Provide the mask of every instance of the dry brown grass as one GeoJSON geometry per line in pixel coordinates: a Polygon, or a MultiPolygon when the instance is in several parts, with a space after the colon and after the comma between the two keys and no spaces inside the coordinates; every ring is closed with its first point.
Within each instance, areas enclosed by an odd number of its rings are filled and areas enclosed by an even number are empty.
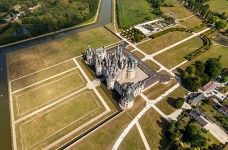
{"type": "Polygon", "coordinates": [[[137,47],[147,54],[152,54],[156,52],[173,44],[174,44],[179,41],[182,40],[187,37],[191,35],[191,34],[186,32],[174,31],[176,32],[171,32],[161,36],[154,39],[152,39],[148,41],[141,44],[137,45],[137,47]]]}
{"type": "Polygon", "coordinates": [[[12,91],[13,91],[17,90],[26,86],[31,85],[40,81],[61,73],[70,69],[77,67],[73,61],[71,60],[55,66],[33,74],[17,80],[12,82],[11,81],[11,85],[12,91]]]}
{"type": "Polygon", "coordinates": [[[14,52],[8,54],[7,62],[9,70],[9,79],[11,80],[16,78],[27,74],[50,66],[80,55],[86,51],[88,44],[95,48],[101,47],[102,46],[111,44],[116,42],[120,40],[116,36],[112,34],[105,28],[101,27],[102,28],[98,28],[83,32],[74,35],[63,39],[56,40],[43,44],[38,45],[14,52]]]}
{"type": "Polygon", "coordinates": [[[146,138],[151,149],[156,150],[166,149],[169,143],[166,137],[165,136],[165,130],[167,129],[168,123],[168,122],[159,115],[155,110],[151,108],[140,118],[139,122],[141,126],[146,138]]]}
{"type": "Polygon", "coordinates": [[[148,97],[148,99],[153,100],[154,100],[160,96],[160,95],[164,93],[169,89],[176,84],[176,80],[172,79],[174,80],[171,80],[169,84],[166,85],[159,83],[150,88],[144,92],[143,93],[144,95],[148,97]]]}
{"type": "Polygon", "coordinates": [[[165,114],[168,115],[174,112],[177,109],[174,106],[175,100],[178,98],[184,98],[184,97],[186,93],[186,91],[181,87],[178,88],[174,91],[159,102],[155,105],[165,114]]]}
{"type": "Polygon", "coordinates": [[[43,107],[51,102],[53,102],[73,92],[78,90],[80,88],[84,87],[86,84],[86,82],[79,70],[75,70],[58,77],[57,77],[50,81],[48,81],[44,83],[40,83],[39,85],[33,86],[27,89],[25,89],[21,91],[14,94],[13,95],[14,111],[17,118],[19,116],[18,115],[30,113],[35,110],[39,108],[43,107]]]}
{"type": "Polygon", "coordinates": [[[140,52],[136,50],[132,52],[137,58],[142,59],[145,57],[144,54],[143,54],[140,52]]]}
{"type": "Polygon", "coordinates": [[[73,96],[64,103],[59,104],[59,105],[46,113],[31,119],[24,121],[16,125],[17,133],[18,145],[18,149],[21,150],[21,145],[20,140],[24,141],[23,142],[24,149],[28,148],[32,146],[33,149],[41,149],[73,130],[90,120],[104,111],[104,108],[98,98],[94,92],[90,90],[87,90],[73,96]],[[19,132],[20,129],[20,134],[19,132]]]}
{"type": "Polygon", "coordinates": [[[134,126],[130,131],[122,142],[118,149],[123,150],[145,150],[145,147],[140,135],[136,126],[134,126]]]}

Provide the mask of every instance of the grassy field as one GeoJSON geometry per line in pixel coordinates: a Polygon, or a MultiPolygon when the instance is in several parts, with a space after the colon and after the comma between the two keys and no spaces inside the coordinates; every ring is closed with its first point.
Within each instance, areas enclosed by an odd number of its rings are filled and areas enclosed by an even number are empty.
{"type": "Polygon", "coordinates": [[[136,50],[132,52],[137,58],[142,59],[145,57],[142,53],[136,50]]]}
{"type": "Polygon", "coordinates": [[[193,16],[189,18],[179,22],[179,23],[189,29],[193,28],[194,26],[198,26],[199,25],[203,22],[200,18],[196,16],[193,16]]]}
{"type": "Polygon", "coordinates": [[[16,81],[11,82],[11,86],[13,92],[14,91],[18,89],[22,88],[26,86],[31,85],[45,79],[53,76],[57,74],[59,74],[63,72],[71,69],[77,67],[73,61],[71,60],[72,61],[68,61],[55,66],[33,74],[28,76],[23,77],[25,78],[21,78],[18,80],[14,80],[16,81]]]}
{"type": "Polygon", "coordinates": [[[127,126],[130,122],[132,120],[130,116],[126,113],[128,112],[124,112],[118,116],[110,121],[100,128],[95,132],[94,133],[89,135],[88,137],[76,144],[72,147],[72,150],[82,150],[95,149],[99,147],[99,149],[112,149],[113,144],[114,144],[121,133],[127,126]]]}
{"type": "Polygon", "coordinates": [[[72,150],[83,150],[94,149],[98,147],[100,148],[98,149],[108,149],[106,150],[112,149],[112,147],[116,141],[119,136],[132,120],[142,109],[144,106],[145,108],[145,101],[140,97],[136,97],[135,101],[134,106],[126,111],[123,112],[109,122],[105,124],[95,132],[91,134],[86,138],[73,146],[72,150]]]}
{"type": "Polygon", "coordinates": [[[186,32],[174,31],[176,32],[171,32],[157,38],[153,39],[150,40],[141,44],[140,44],[136,46],[147,54],[153,54],[153,53],[158,51],[171,45],[174,44],[179,41],[191,35],[190,33],[186,32]]]}
{"type": "Polygon", "coordinates": [[[75,129],[86,122],[90,120],[99,114],[104,111],[104,108],[99,100],[93,91],[87,90],[73,96],[67,101],[48,111],[40,116],[24,121],[16,125],[17,133],[17,139],[20,139],[18,144],[23,145],[24,150],[30,147],[40,149],[66,134],[67,133],[75,129]]]}
{"type": "Polygon", "coordinates": [[[174,91],[159,102],[155,105],[165,114],[168,115],[172,113],[177,109],[175,108],[174,107],[175,99],[179,98],[183,98],[185,96],[186,92],[183,88],[180,87],[178,88],[174,91]]]}
{"type": "Polygon", "coordinates": [[[151,68],[157,71],[160,69],[160,66],[156,64],[156,63],[151,60],[147,60],[143,62],[146,64],[151,68]]]}
{"type": "Polygon", "coordinates": [[[14,105],[15,110],[17,110],[18,110],[17,114],[16,111],[14,112],[18,115],[23,114],[29,112],[34,109],[40,108],[42,106],[46,105],[51,102],[55,101],[64,96],[73,92],[86,85],[86,83],[82,75],[79,71],[80,70],[75,70],[58,77],[57,77],[51,81],[43,83],[40,84],[34,87],[29,88],[19,92],[13,95],[14,105]]]}
{"type": "Polygon", "coordinates": [[[145,150],[145,147],[140,135],[136,126],[134,126],[130,131],[122,142],[119,148],[117,149],[122,150],[145,150]]]}
{"type": "Polygon", "coordinates": [[[167,127],[168,122],[161,117],[154,109],[149,109],[139,121],[140,124],[147,140],[149,145],[151,149],[156,150],[166,149],[169,143],[168,143],[167,139],[164,134],[165,130],[167,127]]]}
{"type": "Polygon", "coordinates": [[[102,27],[98,28],[79,33],[69,37],[57,40],[27,48],[26,49],[14,52],[8,54],[7,61],[9,73],[9,79],[11,80],[27,74],[50,66],[55,64],[80,55],[86,51],[88,45],[91,45],[91,47],[96,48],[114,43],[120,40],[114,35],[110,33],[107,29],[102,27]]]}
{"type": "Polygon", "coordinates": [[[160,96],[160,95],[164,93],[169,89],[176,84],[176,81],[175,80],[171,80],[171,81],[170,83],[166,85],[162,84],[159,83],[150,88],[144,92],[143,93],[144,95],[148,97],[148,99],[153,100],[154,100],[160,96]]]}
{"type": "Polygon", "coordinates": [[[156,17],[156,16],[152,14],[152,9],[147,1],[148,0],[136,0],[138,1],[132,0],[117,0],[117,7],[118,23],[120,28],[125,28],[136,24],[142,22],[146,20],[151,20],[151,19],[156,17]]]}
{"type": "Polygon", "coordinates": [[[179,3],[178,0],[170,0],[174,6],[175,7],[161,7],[161,9],[164,14],[168,14],[173,16],[179,19],[182,19],[187,17],[193,15],[190,11],[179,3]]]}
{"type": "Polygon", "coordinates": [[[173,68],[174,67],[187,59],[183,58],[188,54],[199,48],[203,46],[203,42],[202,41],[199,37],[195,37],[195,38],[189,40],[177,46],[172,48],[167,51],[160,54],[154,57],[154,58],[162,64],[169,69],[173,68]]]}
{"type": "Polygon", "coordinates": [[[188,62],[181,66],[181,68],[184,68],[188,66],[195,61],[199,60],[202,61],[206,61],[208,58],[213,57],[217,57],[221,55],[222,56],[221,61],[221,62],[225,69],[226,68],[228,67],[228,47],[219,46],[215,45],[212,45],[210,49],[204,53],[197,57],[193,60],[188,62]]]}
{"type": "Polygon", "coordinates": [[[217,12],[221,13],[225,12],[227,16],[228,12],[228,4],[227,0],[219,0],[219,3],[218,0],[209,0],[208,4],[209,4],[211,10],[217,12]]]}

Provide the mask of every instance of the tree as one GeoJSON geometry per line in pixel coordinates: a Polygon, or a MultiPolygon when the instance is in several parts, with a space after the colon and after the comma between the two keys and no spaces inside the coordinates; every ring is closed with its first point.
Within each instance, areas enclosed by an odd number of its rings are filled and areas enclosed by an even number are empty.
{"type": "Polygon", "coordinates": [[[222,144],[216,145],[218,144],[213,144],[209,146],[208,150],[223,150],[223,145],[222,144]]]}
{"type": "Polygon", "coordinates": [[[205,66],[205,73],[212,79],[216,78],[217,76],[221,74],[222,68],[222,64],[220,62],[221,57],[217,58],[210,58],[206,61],[205,66]]]}
{"type": "Polygon", "coordinates": [[[196,125],[195,126],[193,122],[192,122],[188,124],[184,132],[183,139],[184,137],[184,141],[188,142],[192,145],[190,146],[198,147],[202,147],[206,145],[206,138],[202,136],[201,132],[196,125]]]}
{"type": "Polygon", "coordinates": [[[178,98],[175,102],[175,108],[180,109],[183,105],[185,100],[183,99],[185,98],[178,98]]]}
{"type": "Polygon", "coordinates": [[[166,130],[166,134],[168,138],[170,141],[175,142],[178,136],[179,136],[179,132],[177,132],[175,125],[176,124],[172,122],[168,127],[167,132],[166,130]]]}
{"type": "Polygon", "coordinates": [[[199,61],[196,61],[194,65],[196,68],[196,74],[199,75],[203,74],[205,70],[205,66],[203,62],[199,61]]]}
{"type": "Polygon", "coordinates": [[[227,23],[227,21],[225,20],[220,20],[215,23],[215,27],[218,29],[224,29],[226,27],[227,23]]]}
{"type": "Polygon", "coordinates": [[[215,24],[218,19],[219,19],[218,16],[213,15],[209,20],[209,23],[214,24],[215,24]]]}

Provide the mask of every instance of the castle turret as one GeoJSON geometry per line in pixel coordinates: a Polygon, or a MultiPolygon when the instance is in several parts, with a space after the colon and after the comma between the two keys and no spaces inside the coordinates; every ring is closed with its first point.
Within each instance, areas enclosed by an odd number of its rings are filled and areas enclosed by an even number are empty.
{"type": "Polygon", "coordinates": [[[127,72],[127,77],[128,79],[132,79],[135,78],[136,74],[137,64],[137,60],[133,58],[130,58],[129,63],[128,61],[127,72]]]}
{"type": "Polygon", "coordinates": [[[89,65],[93,65],[94,62],[93,61],[94,52],[92,48],[89,46],[88,47],[88,48],[86,52],[86,60],[89,65]]]}
{"type": "Polygon", "coordinates": [[[95,58],[95,63],[96,75],[98,76],[102,75],[102,61],[98,55],[96,55],[95,58]]]}
{"type": "Polygon", "coordinates": [[[106,80],[107,88],[109,89],[113,89],[115,84],[116,79],[116,75],[112,73],[107,72],[106,76],[106,80]]]}
{"type": "Polygon", "coordinates": [[[131,86],[124,85],[123,90],[123,92],[121,98],[120,103],[119,103],[122,109],[124,109],[131,108],[134,104],[134,97],[133,90],[131,86]]]}

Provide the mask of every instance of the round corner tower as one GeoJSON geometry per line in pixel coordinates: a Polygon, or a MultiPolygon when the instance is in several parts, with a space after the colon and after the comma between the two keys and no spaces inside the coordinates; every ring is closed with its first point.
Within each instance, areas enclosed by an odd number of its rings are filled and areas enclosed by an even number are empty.
{"type": "Polygon", "coordinates": [[[127,72],[127,77],[128,79],[132,79],[135,78],[136,74],[137,64],[137,60],[133,58],[130,58],[129,63],[128,61],[127,72]]]}
{"type": "Polygon", "coordinates": [[[133,90],[131,86],[124,85],[123,91],[121,92],[123,92],[121,97],[120,104],[119,102],[120,107],[124,110],[124,109],[131,108],[134,104],[134,97],[133,90]]]}

